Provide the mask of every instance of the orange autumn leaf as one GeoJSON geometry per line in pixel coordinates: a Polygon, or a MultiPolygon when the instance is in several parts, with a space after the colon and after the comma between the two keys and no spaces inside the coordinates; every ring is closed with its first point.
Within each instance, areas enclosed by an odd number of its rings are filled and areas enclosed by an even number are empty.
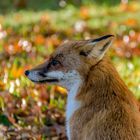
{"type": "Polygon", "coordinates": [[[130,18],[123,23],[124,24],[128,26],[135,26],[137,24],[137,20],[132,18],[130,18]]]}
{"type": "Polygon", "coordinates": [[[134,4],[136,3],[131,3],[131,5],[129,4],[123,4],[119,5],[122,7],[120,7],[122,11],[130,12],[134,12],[138,11],[139,8],[138,5],[134,4]]]}
{"type": "Polygon", "coordinates": [[[0,82],[0,90],[4,90],[5,89],[5,85],[1,80],[0,82]]]}
{"type": "Polygon", "coordinates": [[[134,33],[132,36],[130,33],[130,39],[133,41],[137,41],[140,37],[140,33],[136,33],[138,32],[134,33]]]}
{"type": "Polygon", "coordinates": [[[17,78],[23,75],[24,71],[23,68],[18,68],[17,71],[17,75],[16,73],[17,78]]]}
{"type": "Polygon", "coordinates": [[[19,43],[15,43],[14,46],[15,53],[19,53],[23,50],[22,49],[18,44],[19,43]]]}
{"type": "Polygon", "coordinates": [[[140,56],[140,50],[137,46],[136,48],[132,48],[133,54],[137,56],[140,56]]]}
{"type": "Polygon", "coordinates": [[[24,69],[22,68],[18,68],[15,66],[13,66],[11,70],[11,74],[13,78],[18,78],[23,75],[24,71],[24,69]]]}
{"type": "Polygon", "coordinates": [[[61,93],[62,94],[66,94],[67,93],[66,89],[62,88],[63,87],[56,86],[55,90],[61,93]]]}
{"type": "Polygon", "coordinates": [[[46,45],[49,46],[58,46],[60,44],[60,40],[56,37],[58,36],[50,36],[52,37],[48,37],[46,40],[46,45]]]}
{"type": "Polygon", "coordinates": [[[12,44],[8,45],[10,44],[5,44],[4,48],[7,53],[10,54],[14,54],[22,52],[22,48],[16,43],[12,44]]]}
{"type": "Polygon", "coordinates": [[[41,45],[45,43],[45,38],[41,35],[37,35],[35,39],[35,43],[38,45],[41,45]]]}
{"type": "Polygon", "coordinates": [[[89,17],[89,8],[88,8],[84,6],[80,8],[80,17],[83,19],[88,19],[89,17]]]}

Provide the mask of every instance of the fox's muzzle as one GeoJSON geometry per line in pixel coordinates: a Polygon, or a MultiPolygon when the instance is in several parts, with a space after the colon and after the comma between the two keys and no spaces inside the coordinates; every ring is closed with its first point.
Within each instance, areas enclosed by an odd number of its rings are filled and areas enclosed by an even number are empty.
{"type": "Polygon", "coordinates": [[[59,82],[59,80],[55,78],[52,78],[48,77],[43,73],[39,71],[26,70],[25,73],[25,74],[32,82],[37,83],[46,83],[59,82]]]}

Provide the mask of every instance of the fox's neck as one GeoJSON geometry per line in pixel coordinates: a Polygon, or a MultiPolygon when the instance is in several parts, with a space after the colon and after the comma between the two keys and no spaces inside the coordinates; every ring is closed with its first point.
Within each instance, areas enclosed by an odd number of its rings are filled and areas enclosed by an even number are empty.
{"type": "Polygon", "coordinates": [[[84,105],[94,104],[95,105],[95,109],[96,111],[102,109],[106,106],[110,105],[112,101],[116,99],[117,98],[119,98],[120,102],[123,101],[124,101],[131,106],[132,104],[132,107],[135,102],[135,100],[131,93],[127,87],[121,79],[117,72],[113,66],[108,58],[104,58],[103,60],[99,62],[96,66],[91,67],[91,68],[88,73],[82,88],[81,89],[80,93],[77,94],[77,100],[81,101],[84,105]]]}
{"type": "MultiPolygon", "coordinates": [[[[70,120],[73,115],[73,121],[74,117],[83,118],[82,113],[78,116],[75,115],[76,110],[83,110],[87,113],[86,117],[91,117],[89,116],[90,114],[92,118],[92,115],[104,110],[105,109],[110,109],[109,107],[113,106],[114,102],[118,105],[122,103],[122,104],[126,104],[129,108],[133,108],[133,110],[137,110],[138,111],[137,103],[136,101],[127,87],[121,79],[113,66],[107,58],[102,59],[97,65],[93,66],[89,71],[85,79],[80,82],[78,80],[74,87],[73,85],[68,95],[67,106],[66,118],[67,122],[67,133],[69,140],[70,138],[70,131],[71,133],[70,126],[70,120]]],[[[86,118],[82,119],[78,119],[82,121],[83,124],[86,119],[86,118]]]]}

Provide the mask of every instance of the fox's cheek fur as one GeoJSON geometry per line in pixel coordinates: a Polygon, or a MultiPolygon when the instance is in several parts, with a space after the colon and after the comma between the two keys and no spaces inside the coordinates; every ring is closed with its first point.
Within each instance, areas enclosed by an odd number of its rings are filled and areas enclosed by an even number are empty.
{"type": "Polygon", "coordinates": [[[82,83],[82,81],[81,77],[78,72],[74,70],[71,70],[67,72],[57,71],[48,72],[47,75],[47,77],[53,78],[57,78],[58,80],[58,82],[56,84],[63,87],[68,88],[66,89],[71,90],[72,86],[74,86],[74,84],[78,82],[78,83],[82,83]]]}

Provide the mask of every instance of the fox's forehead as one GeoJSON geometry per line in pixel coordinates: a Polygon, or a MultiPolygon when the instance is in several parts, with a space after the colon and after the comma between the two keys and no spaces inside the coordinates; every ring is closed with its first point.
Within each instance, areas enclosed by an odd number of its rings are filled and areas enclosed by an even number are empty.
{"type": "Polygon", "coordinates": [[[73,52],[78,50],[78,47],[83,46],[89,41],[86,40],[82,40],[84,41],[68,41],[61,44],[55,51],[52,55],[54,57],[60,54],[63,55],[67,55],[73,53],[73,52]]]}

